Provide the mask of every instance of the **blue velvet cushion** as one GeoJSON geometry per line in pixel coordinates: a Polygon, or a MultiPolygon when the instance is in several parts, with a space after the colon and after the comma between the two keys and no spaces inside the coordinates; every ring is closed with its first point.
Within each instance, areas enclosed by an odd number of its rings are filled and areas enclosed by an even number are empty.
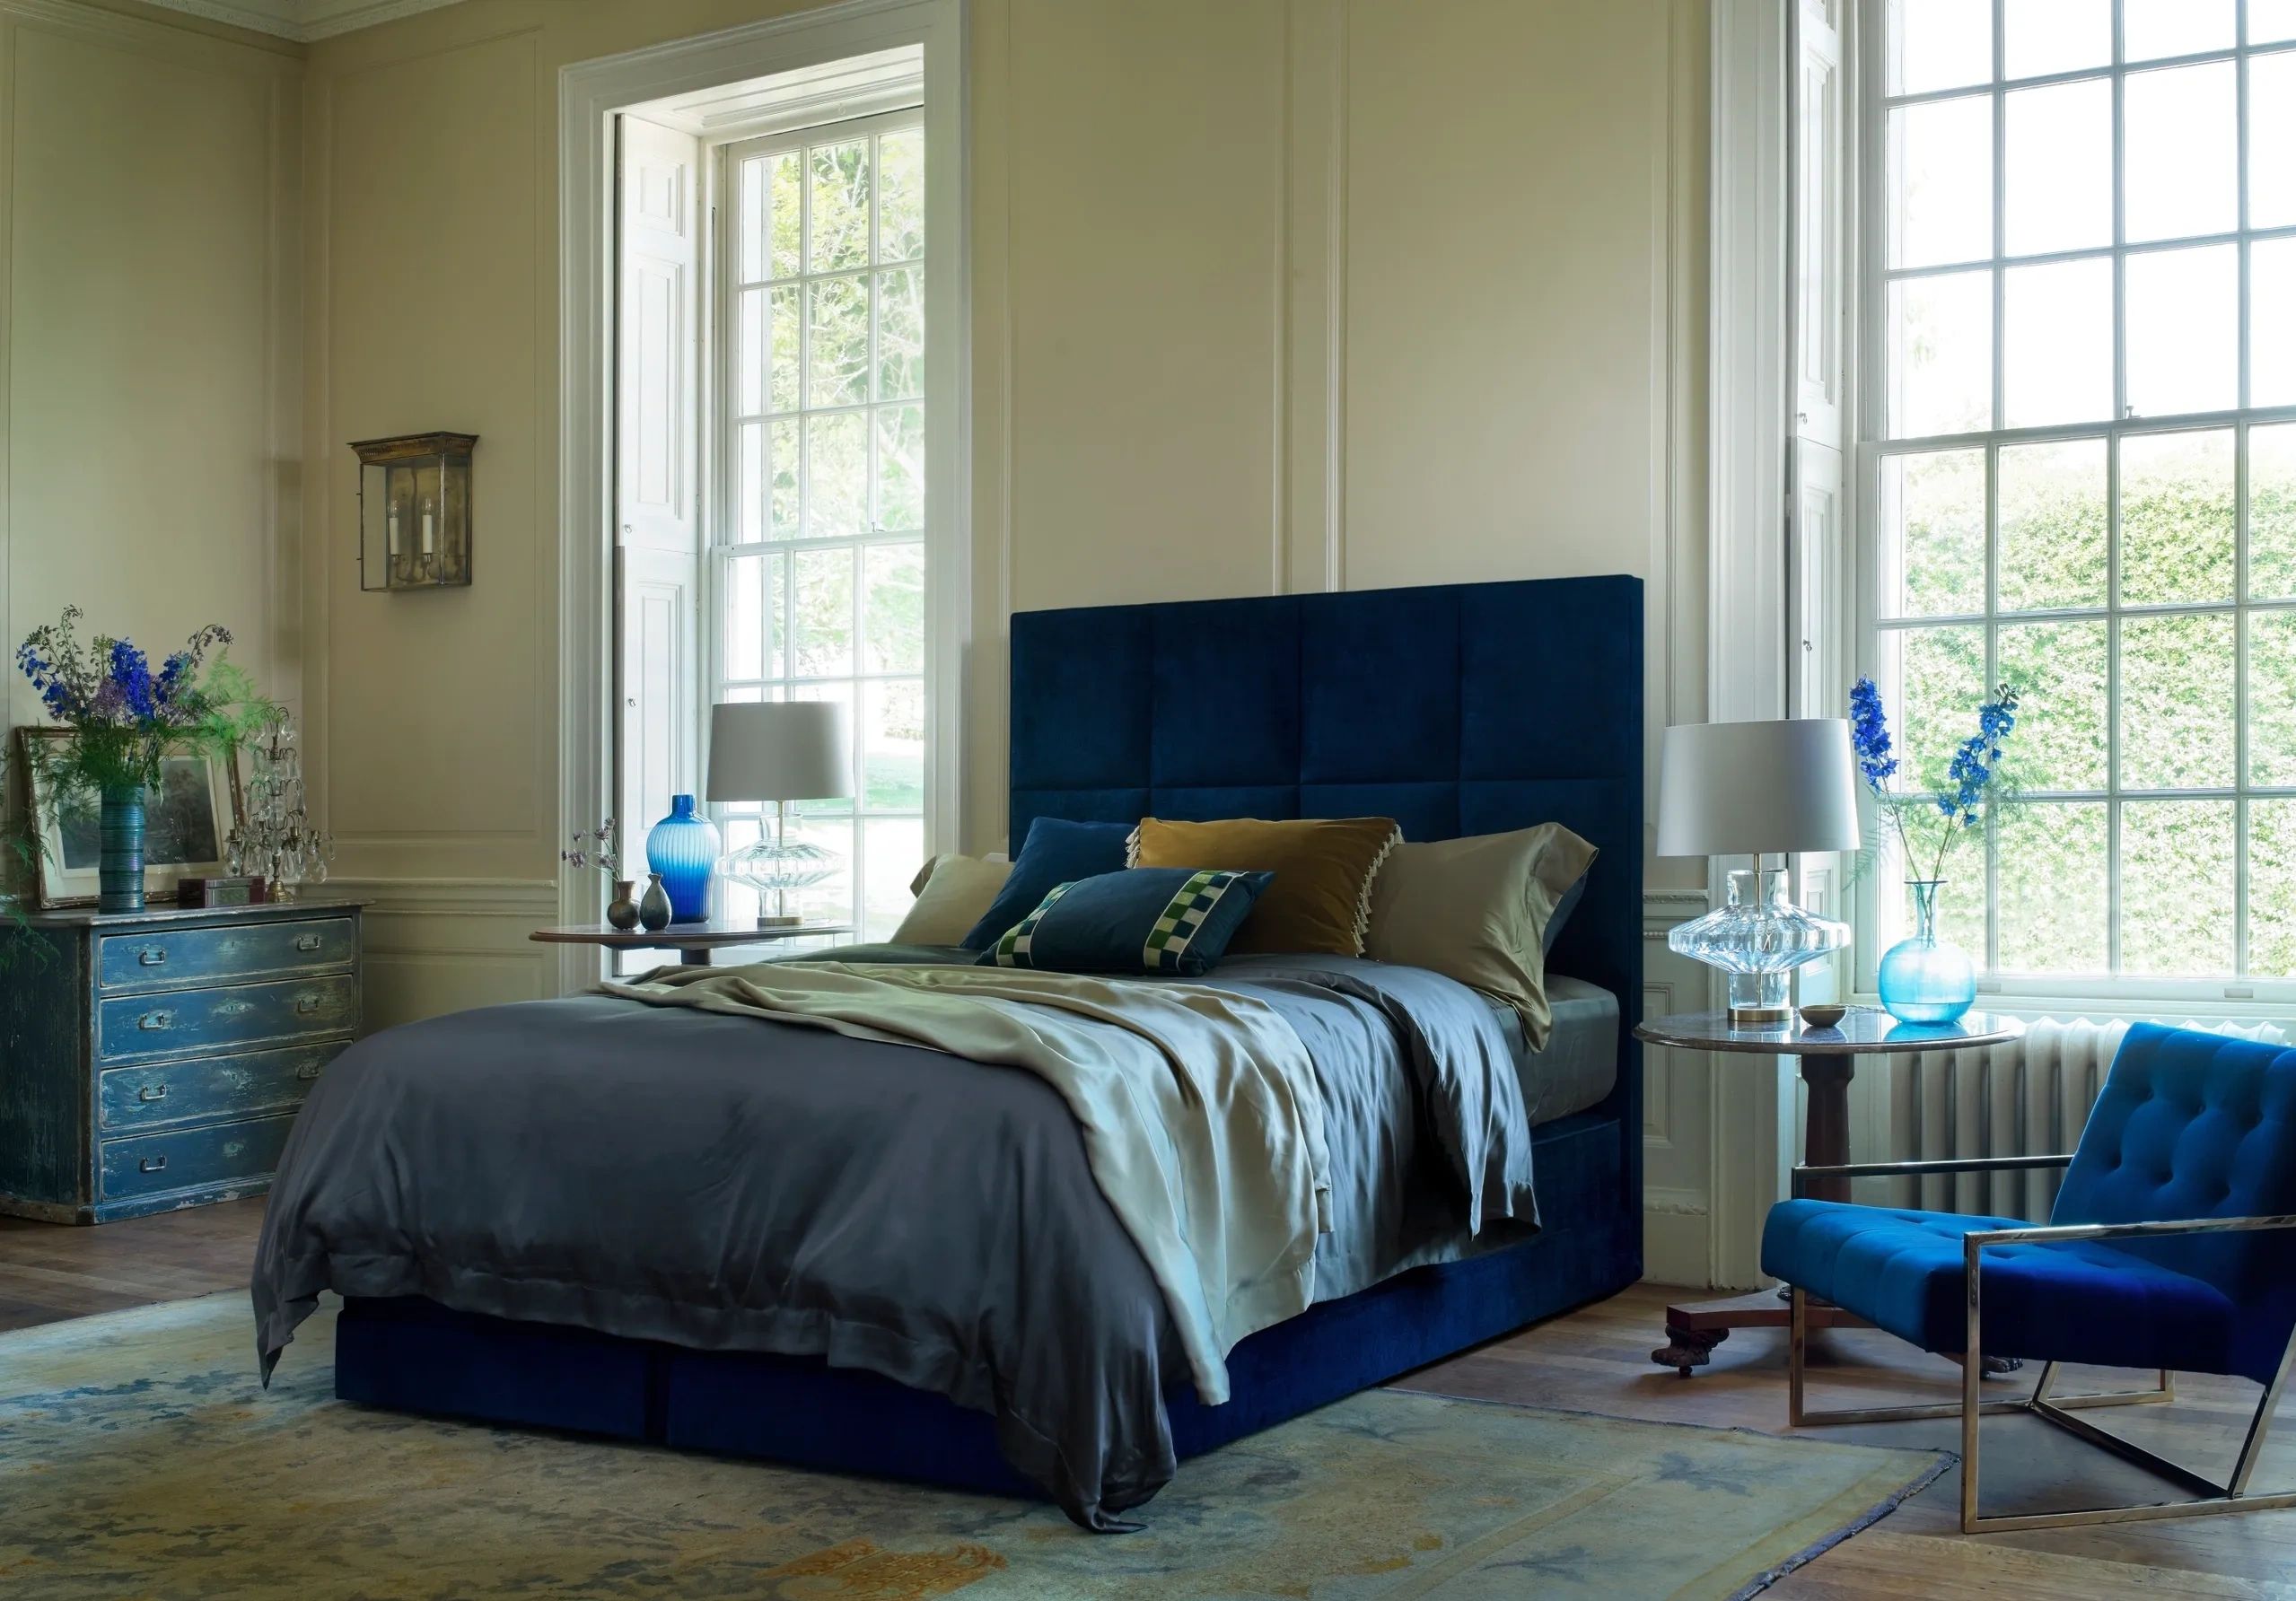
{"type": "MultiPolygon", "coordinates": [[[[1981,1349],[1993,1355],[2218,1373],[2234,1372],[2235,1307],[2216,1286],[2100,1243],[1994,1246],[1985,1250],[1981,1276],[1981,1349]]],[[[1774,1206],[1765,1225],[1762,1269],[1934,1353],[1959,1353],[1966,1344],[1962,1236],[1971,1232],[2031,1226],[2020,1220],[1795,1199],[1774,1206]]]]}
{"type": "Polygon", "coordinates": [[[1274,878],[1273,873],[1177,868],[1146,868],[1118,870],[1056,886],[1039,904],[977,959],[977,964],[1077,973],[1164,974],[1199,976],[1217,962],[1256,900],[1274,878]]]}
{"type": "Polygon", "coordinates": [[[1042,902],[1047,894],[1060,884],[1124,870],[1126,858],[1126,842],[1137,822],[1086,822],[1039,816],[1030,827],[1025,842],[999,894],[962,942],[965,949],[979,951],[988,948],[1042,902]]]}

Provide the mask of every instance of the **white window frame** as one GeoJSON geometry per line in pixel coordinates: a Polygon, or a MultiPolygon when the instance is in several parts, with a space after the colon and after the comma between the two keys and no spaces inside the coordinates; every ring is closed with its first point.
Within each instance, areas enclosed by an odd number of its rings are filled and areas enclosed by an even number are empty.
{"type": "MultiPolygon", "coordinates": [[[[852,685],[854,838],[863,840],[867,821],[920,821],[926,861],[952,832],[952,813],[936,808],[935,771],[953,765],[940,749],[944,730],[936,712],[954,684],[937,674],[938,592],[948,562],[933,522],[934,475],[928,461],[924,528],[889,531],[875,525],[861,534],[740,540],[739,433],[745,423],[767,420],[742,416],[736,403],[738,297],[746,291],[739,267],[739,167],[748,158],[911,129],[925,136],[929,171],[933,146],[922,105],[759,133],[745,130],[709,140],[706,162],[713,230],[705,299],[707,348],[703,433],[706,455],[701,594],[702,718],[732,691],[775,683],[793,691],[809,686],[852,685]],[[793,556],[800,552],[921,544],[925,547],[926,597],[924,658],[917,672],[872,673],[858,670],[866,574],[857,575],[853,599],[855,671],[826,678],[795,673],[794,639],[784,635],[781,662],[763,680],[729,676],[724,612],[729,565],[741,557],[779,557],[784,561],[784,584],[794,583],[793,556]],[[925,702],[925,774],[921,804],[916,810],[874,811],[865,809],[864,684],[922,678],[925,702]]],[[[931,229],[931,191],[928,188],[925,255],[901,264],[877,262],[873,199],[870,258],[861,275],[871,277],[890,265],[915,265],[924,272],[927,323],[927,384],[917,403],[925,409],[928,459],[939,419],[930,381],[938,350],[932,320],[936,275],[950,266],[931,229]]],[[[840,877],[847,885],[854,938],[865,937],[868,893],[865,858],[855,850],[841,850],[840,877]]],[[[757,816],[770,833],[772,809],[718,804],[712,812],[722,829],[731,818],[757,816]]],[[[805,287],[822,276],[852,276],[851,270],[818,274],[805,264],[789,283],[805,303],[805,287]]],[[[850,407],[805,408],[786,415],[802,418],[825,409],[873,416],[882,402],[864,401],[850,407]]],[[[872,365],[881,302],[872,294],[871,311],[872,365]]],[[[800,192],[810,216],[813,185],[802,178],[800,192]]],[[[809,493],[801,480],[801,505],[809,493]]],[[[905,887],[914,867],[900,874],[905,887]]]]}
{"type": "MultiPolygon", "coordinates": [[[[556,820],[554,841],[610,811],[615,730],[610,585],[615,521],[612,409],[614,389],[615,117],[619,112],[887,49],[922,46],[927,136],[927,236],[945,267],[928,283],[927,318],[933,343],[925,391],[941,421],[928,439],[928,558],[938,575],[932,595],[928,851],[955,848],[962,823],[959,728],[969,629],[970,371],[968,116],[964,0],[841,0],[820,7],[567,66],[557,73],[557,324],[556,820]]],[[[556,879],[560,923],[591,922],[597,916],[598,875],[561,863],[556,879]]],[[[562,993],[587,989],[604,968],[596,949],[562,946],[553,986],[562,993]]]]}
{"type": "MultiPolygon", "coordinates": [[[[1994,853],[1986,851],[1988,926],[1981,940],[1959,931],[1959,941],[1980,959],[1980,991],[2011,1003],[2055,1002],[2099,1016],[2135,1006],[2155,1016],[2194,1006],[2209,1017],[2286,1016],[2296,1004],[2296,976],[2248,976],[2248,801],[2296,795],[2296,787],[2248,783],[2248,615],[2296,608],[2296,600],[2257,602],[2248,599],[2248,432],[2252,425],[2296,420],[2296,406],[2137,417],[2126,416],[2125,265],[2131,255],[2232,242],[2239,249],[2238,398],[2249,397],[2249,246],[2254,240],[2296,237],[2296,227],[2248,229],[2248,72],[2236,71],[2239,226],[2232,232],[2129,244],[2125,239],[2121,166],[2127,74],[2296,50],[2296,43],[2247,46],[2247,0],[2237,0],[2235,44],[2228,48],[2131,64],[2123,57],[2122,0],[2112,0],[2113,66],[1893,98],[1886,93],[1887,0],[1862,0],[1856,121],[1862,133],[1857,212],[1861,259],[1856,353],[1855,589],[1851,603],[1862,672],[1876,675],[1885,630],[1974,624],[1985,627],[1987,685],[1996,682],[1999,629],[1996,460],[2003,444],[2106,437],[2110,550],[2104,606],[2012,614],[2017,619],[2108,621],[2108,789],[2035,794],[2034,799],[2102,800],[2108,807],[2109,952],[2118,962],[2120,912],[2130,888],[2122,882],[2119,815],[2124,801],[2151,799],[2228,800],[2234,803],[2235,970],[2233,975],[2186,978],[2124,975],[2002,975],[1994,970],[1994,853]],[[2002,267],[2109,255],[2114,266],[2114,416],[2083,423],[1893,440],[1880,438],[1887,413],[1887,286],[1894,280],[1986,267],[1994,272],[1993,394],[1996,424],[2003,392],[2002,267]],[[2119,772],[2120,621],[2125,616],[2232,615],[2236,639],[2235,784],[2217,789],[2160,792],[2123,788],[2119,772]],[[2230,602],[2128,607],[2119,598],[2118,461],[2123,437],[2230,426],[2235,433],[2236,592],[2230,602]],[[2108,74],[2113,87],[2113,242],[2104,247],[2032,256],[2003,255],[2005,95],[2010,90],[2108,74]],[[1982,92],[1994,98],[1993,254],[1972,261],[1901,270],[1887,267],[1887,117],[1892,106],[1982,92]],[[1987,467],[1986,609],[1980,615],[1885,620],[1880,616],[1882,463],[1889,457],[1945,448],[1985,450],[1987,467]]],[[[1893,867],[1867,874],[1857,893],[1858,989],[1871,993],[1881,940],[1881,894],[1899,892],[1893,867]]],[[[2003,0],[1994,0],[1994,66],[2002,64],[2003,0]]]]}

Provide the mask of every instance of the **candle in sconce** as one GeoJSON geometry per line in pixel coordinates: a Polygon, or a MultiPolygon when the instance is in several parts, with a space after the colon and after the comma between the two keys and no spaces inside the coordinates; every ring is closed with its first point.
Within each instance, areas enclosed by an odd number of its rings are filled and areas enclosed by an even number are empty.
{"type": "Polygon", "coordinates": [[[426,499],[422,503],[421,521],[421,554],[427,560],[434,556],[434,514],[431,502],[426,499]]]}
{"type": "Polygon", "coordinates": [[[387,512],[387,540],[388,555],[395,560],[402,554],[400,517],[398,506],[393,503],[387,512]]]}

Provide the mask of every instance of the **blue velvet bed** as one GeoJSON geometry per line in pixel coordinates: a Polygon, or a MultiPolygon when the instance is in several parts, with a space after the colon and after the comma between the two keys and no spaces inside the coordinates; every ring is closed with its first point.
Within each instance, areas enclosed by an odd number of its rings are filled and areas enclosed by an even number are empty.
{"type": "MultiPolygon", "coordinates": [[[[1642,1067],[1631,1029],[1641,1005],[1643,596],[1637,579],[1599,577],[1038,612],[1012,618],[1010,827],[1016,846],[1034,819],[1393,815],[1411,839],[1442,839],[1560,820],[1601,850],[1549,965],[1618,996],[1617,1073],[1607,1099],[1535,1130],[1535,1181],[1543,1227],[1532,1238],[1466,1260],[1415,1269],[1247,1337],[1230,1356],[1233,1400],[1207,1408],[1185,1386],[1167,1395],[1178,1454],[1196,1454],[1524,1325],[1613,1293],[1641,1275],[1642,1067]]],[[[376,1406],[563,1429],[1002,1492],[1034,1493],[1005,1463],[987,1415],[874,1374],[806,1358],[696,1349],[455,1311],[420,1297],[348,1300],[337,1325],[336,1393],[376,1406]]]]}

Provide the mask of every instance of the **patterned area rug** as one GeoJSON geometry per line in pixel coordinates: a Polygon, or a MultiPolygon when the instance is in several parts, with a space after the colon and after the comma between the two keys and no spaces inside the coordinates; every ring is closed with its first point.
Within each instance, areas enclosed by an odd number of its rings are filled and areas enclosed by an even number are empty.
{"type": "Polygon", "coordinates": [[[224,1294],[0,1335],[0,1595],[17,1599],[228,1596],[241,1601],[557,1597],[913,1601],[963,1592],[967,1601],[1195,1597],[1726,1597],[1747,1593],[1890,1509],[1950,1460],[1941,1454],[1845,1446],[1374,1390],[1188,1464],[1144,1512],[1144,1533],[1083,1535],[1051,1508],[644,1448],[398,1416],[338,1404],[330,1395],[332,1314],[307,1324],[269,1393],[257,1387],[246,1299],[224,1294]]]}

